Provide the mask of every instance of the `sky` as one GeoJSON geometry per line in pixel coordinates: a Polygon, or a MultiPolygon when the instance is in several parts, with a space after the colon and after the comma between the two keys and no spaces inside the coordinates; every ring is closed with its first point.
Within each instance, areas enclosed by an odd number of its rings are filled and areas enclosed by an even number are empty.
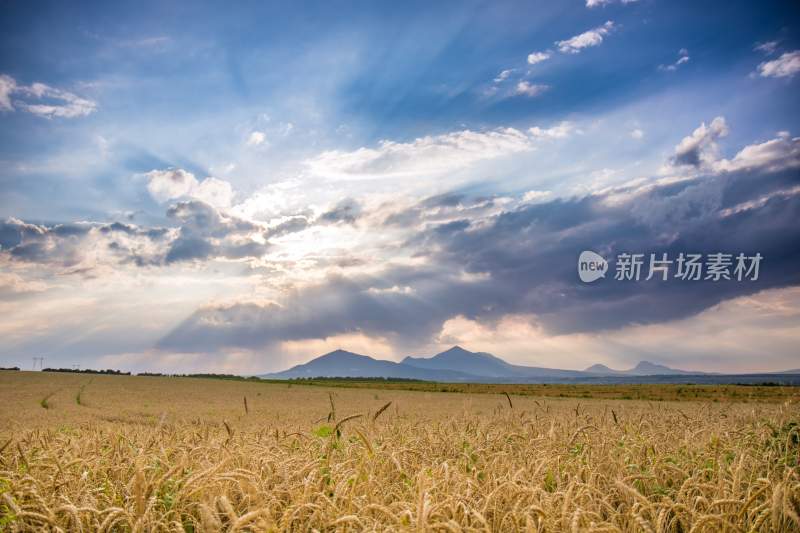
{"type": "Polygon", "coordinates": [[[726,2],[643,0],[396,2],[53,2],[2,0],[0,22],[0,366],[31,367],[34,356],[50,367],[112,368],[132,371],[258,373],[277,371],[338,348],[391,360],[436,353],[455,344],[493,353],[513,363],[579,369],[598,363],[626,369],[642,359],[694,370],[733,372],[776,371],[800,367],[800,41],[797,2],[726,2]],[[606,274],[590,283],[580,280],[578,258],[586,250],[606,260],[606,274]],[[703,271],[698,280],[680,278],[679,258],[698,253],[703,271]],[[626,254],[643,260],[641,279],[617,278],[626,254]],[[747,269],[736,272],[740,254],[747,269]]]}

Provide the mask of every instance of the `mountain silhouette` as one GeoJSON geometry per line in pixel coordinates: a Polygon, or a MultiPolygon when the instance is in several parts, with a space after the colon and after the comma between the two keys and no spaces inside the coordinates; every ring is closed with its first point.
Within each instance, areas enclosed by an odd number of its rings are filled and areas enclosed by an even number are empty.
{"type": "Polygon", "coordinates": [[[553,369],[541,367],[534,367],[511,364],[489,353],[468,351],[459,346],[455,346],[430,358],[414,357],[407,357],[401,362],[404,364],[432,370],[455,370],[486,378],[517,378],[556,377],[564,378],[573,377],[580,377],[585,374],[580,371],[553,369]]]}
{"type": "MultiPolygon", "coordinates": [[[[627,370],[617,370],[601,364],[595,364],[582,371],[529,366],[511,364],[498,357],[486,352],[472,352],[459,346],[454,347],[430,357],[406,357],[400,362],[377,359],[339,349],[283,371],[258,376],[271,379],[289,379],[322,377],[333,378],[369,378],[410,379],[439,382],[510,383],[722,383],[758,383],[773,380],[777,374],[714,374],[676,369],[648,361],[641,361],[634,367],[627,370]]],[[[782,373],[781,382],[800,385],[796,370],[782,373]]]]}
{"type": "Polygon", "coordinates": [[[262,376],[267,378],[280,379],[309,378],[316,377],[373,377],[416,379],[435,381],[473,381],[478,377],[451,370],[435,370],[431,371],[390,361],[377,359],[339,349],[320,356],[304,364],[297,365],[287,370],[262,376]]]}
{"type": "Polygon", "coordinates": [[[666,366],[646,361],[640,361],[635,367],[627,370],[615,370],[601,364],[595,364],[585,369],[584,372],[602,376],[648,376],[671,375],[703,375],[707,373],[696,371],[689,371],[671,368],[666,366]]]}

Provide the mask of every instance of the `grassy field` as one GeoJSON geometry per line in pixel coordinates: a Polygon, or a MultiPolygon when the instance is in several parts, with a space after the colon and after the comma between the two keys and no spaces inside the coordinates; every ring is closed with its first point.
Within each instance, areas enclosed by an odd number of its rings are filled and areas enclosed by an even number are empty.
{"type": "Polygon", "coordinates": [[[527,396],[569,398],[637,400],[663,401],[667,400],[676,401],[746,402],[755,401],[777,402],[793,398],[800,398],[800,387],[769,385],[712,385],[688,384],[682,385],[660,384],[630,384],[608,385],[573,384],[498,384],[476,383],[440,383],[406,380],[400,380],[377,382],[373,379],[334,379],[313,379],[292,381],[296,385],[354,388],[379,388],[387,390],[406,390],[430,392],[446,392],[476,394],[506,394],[527,396]]]}
{"type": "Polygon", "coordinates": [[[481,385],[450,392],[385,388],[313,386],[226,380],[17,372],[0,372],[0,530],[17,531],[311,531],[411,530],[424,531],[800,531],[800,406],[796,389],[744,387],[686,396],[660,386],[636,386],[636,395],[606,387],[548,386],[547,392],[503,386],[511,395],[481,385]]]}

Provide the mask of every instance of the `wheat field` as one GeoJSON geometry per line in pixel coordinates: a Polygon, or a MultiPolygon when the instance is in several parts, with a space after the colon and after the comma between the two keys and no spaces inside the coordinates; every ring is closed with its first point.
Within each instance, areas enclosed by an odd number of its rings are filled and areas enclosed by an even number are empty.
{"type": "Polygon", "coordinates": [[[355,389],[186,378],[103,376],[0,371],[0,531],[569,531],[636,532],[800,531],[800,408],[795,394],[774,402],[685,402],[557,398],[371,389],[355,389]]]}

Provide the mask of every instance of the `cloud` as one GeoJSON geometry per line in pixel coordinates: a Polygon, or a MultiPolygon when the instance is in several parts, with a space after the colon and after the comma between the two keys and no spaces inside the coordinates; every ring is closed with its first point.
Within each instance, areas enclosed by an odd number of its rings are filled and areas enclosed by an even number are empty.
{"type": "MultiPolygon", "coordinates": [[[[459,192],[425,199],[396,221],[411,232],[403,246],[419,260],[413,266],[389,263],[373,275],[329,276],[321,282],[291,291],[285,298],[271,302],[212,305],[199,310],[160,341],[162,349],[200,351],[228,346],[260,350],[288,341],[318,339],[353,333],[382,338],[401,348],[415,348],[435,340],[449,320],[458,317],[490,326],[510,316],[531,316],[547,335],[599,332],[685,319],[725,301],[765,290],[800,285],[796,267],[800,253],[792,243],[800,241],[796,220],[800,213],[800,195],[796,194],[796,142],[785,135],[772,145],[754,144],[739,151],[750,163],[723,172],[713,165],[703,173],[681,181],[655,179],[581,197],[548,200],[536,193],[529,199],[495,211],[472,209],[473,201],[459,192]],[[609,281],[590,287],[578,281],[574,265],[579,252],[590,248],[611,259],[621,252],[666,253],[675,258],[679,252],[761,253],[765,257],[759,281],[723,283],[680,281],[628,283],[609,281]],[[743,209],[731,209],[764,197],[743,209]]],[[[704,160],[702,147],[727,129],[721,118],[695,131],[684,144],[683,154],[701,152],[695,159],[704,160]]]]}
{"type": "Polygon", "coordinates": [[[179,168],[175,169],[171,168],[163,170],[153,170],[146,173],[148,191],[157,202],[162,203],[181,198],[194,198],[220,208],[230,207],[234,196],[233,188],[229,182],[212,177],[208,177],[199,183],[192,173],[179,168]]]}
{"type": "Polygon", "coordinates": [[[31,224],[11,217],[0,224],[0,258],[59,269],[64,273],[85,273],[102,272],[120,265],[130,265],[136,267],[155,267],[189,261],[260,259],[269,248],[269,237],[303,229],[296,227],[272,228],[234,216],[198,199],[179,201],[167,209],[167,216],[179,224],[175,228],[145,227],[117,222],[110,223],[84,222],[50,225],[31,224]]]}
{"type": "Polygon", "coordinates": [[[482,161],[527,151],[533,148],[531,138],[523,132],[514,128],[499,128],[483,132],[464,130],[441,135],[421,137],[406,143],[384,140],[375,148],[362,147],[354,151],[327,151],[306,162],[312,173],[334,179],[360,179],[411,176],[430,176],[454,171],[482,161]]]}
{"type": "Polygon", "coordinates": [[[800,50],[783,53],[779,58],[773,60],[764,62],[758,65],[758,70],[761,77],[791,77],[800,71],[800,50]]]}
{"type": "Polygon", "coordinates": [[[397,226],[405,228],[420,228],[432,224],[441,224],[460,221],[466,218],[478,219],[501,212],[508,198],[501,197],[474,196],[454,191],[429,197],[414,205],[391,213],[384,218],[383,224],[389,226],[397,226]]]}
{"type": "Polygon", "coordinates": [[[645,135],[643,130],[638,128],[636,128],[630,132],[630,137],[636,140],[640,140],[645,137],[643,136],[645,135]]]}
{"type": "Polygon", "coordinates": [[[507,69],[502,71],[495,77],[493,81],[496,83],[501,83],[507,79],[512,75],[515,70],[516,69],[507,69]]]}
{"type": "Polygon", "coordinates": [[[524,193],[522,197],[522,202],[527,203],[538,203],[543,201],[547,199],[552,196],[552,192],[548,191],[531,190],[524,193]]]}
{"type": "Polygon", "coordinates": [[[7,75],[0,75],[0,111],[13,111],[17,108],[32,114],[46,118],[75,118],[89,115],[97,109],[97,103],[63,90],[51,87],[43,83],[34,83],[28,86],[17,84],[15,79],[7,75]]]}
{"type": "Polygon", "coordinates": [[[0,295],[12,295],[34,293],[42,292],[48,289],[47,284],[41,281],[35,280],[29,280],[24,278],[13,272],[6,272],[0,271],[0,295]]]}
{"type": "Polygon", "coordinates": [[[531,65],[537,64],[545,61],[550,58],[551,54],[548,52],[535,52],[528,55],[527,59],[527,63],[531,65]]]}
{"type": "Polygon", "coordinates": [[[533,84],[526,80],[523,80],[518,82],[515,88],[515,93],[519,95],[524,95],[530,97],[535,97],[540,95],[548,89],[549,89],[549,86],[544,84],[533,84]]]}
{"type": "Polygon", "coordinates": [[[147,188],[152,197],[157,201],[161,203],[187,195],[199,185],[193,174],[182,169],[168,169],[166,170],[153,170],[145,174],[148,179],[147,188]]]}
{"type": "Polygon", "coordinates": [[[529,129],[530,135],[536,138],[555,139],[560,139],[567,138],[575,129],[573,123],[566,121],[562,121],[554,126],[544,129],[537,126],[529,129]]]}
{"type": "Polygon", "coordinates": [[[262,257],[269,246],[266,238],[268,233],[265,227],[220,211],[211,205],[199,200],[180,201],[168,209],[167,216],[180,222],[179,232],[176,238],[170,242],[164,260],[167,264],[182,261],[203,260],[216,258],[237,259],[262,257]]]}
{"type": "Polygon", "coordinates": [[[773,172],[789,169],[795,169],[800,168],[800,137],[792,138],[788,132],[780,132],[777,138],[757,144],[749,145],[745,147],[735,155],[733,159],[729,160],[724,159],[717,161],[714,167],[717,172],[722,171],[731,172],[756,168],[761,168],[773,172]]]}
{"type": "MultiPolygon", "coordinates": [[[[150,272],[164,268],[199,271],[199,267],[257,272],[279,288],[222,304],[212,299],[159,341],[159,348],[168,352],[223,353],[229,350],[280,350],[286,341],[316,347],[314,341],[356,334],[409,350],[436,341],[447,323],[456,317],[491,328],[510,317],[529,317],[546,336],[608,331],[687,318],[725,301],[762,290],[799,284],[796,219],[800,214],[797,174],[800,163],[800,141],[786,133],[742,147],[734,157],[723,159],[716,145],[728,130],[723,117],[702,125],[679,143],[672,162],[691,169],[690,175],[656,177],[570,198],[558,198],[538,189],[513,195],[491,196],[465,188],[417,200],[374,202],[348,196],[325,208],[316,207],[261,223],[240,212],[235,213],[189,196],[201,185],[190,173],[179,169],[156,171],[157,194],[176,196],[167,211],[171,228],[150,228],[131,224],[86,222],[46,225],[10,219],[0,224],[0,265],[37,268],[51,277],[62,274],[98,275],[98,271],[117,272],[120,266],[150,272]],[[586,248],[610,258],[623,251],[649,252],[759,252],[766,257],[758,283],[603,283],[587,287],[576,280],[575,259],[586,248]],[[293,233],[309,231],[297,237],[304,251],[282,248],[293,233]],[[327,255],[320,234],[345,252],[327,255]],[[352,246],[340,237],[348,232],[366,237],[352,246]],[[304,270],[313,262],[314,278],[304,270]]],[[[577,130],[570,122],[476,133],[476,138],[450,134],[403,146],[403,157],[427,156],[431,146],[452,158],[490,149],[505,154],[532,149],[548,139],[564,139],[577,130]]]]}
{"type": "Polygon", "coordinates": [[[276,347],[282,342],[325,338],[345,334],[359,333],[373,337],[384,337],[397,346],[416,338],[432,336],[448,314],[449,298],[441,301],[430,299],[423,303],[414,293],[414,280],[424,281],[429,284],[447,286],[448,282],[459,283],[457,276],[431,270],[403,268],[390,273],[386,280],[362,276],[348,279],[340,276],[331,276],[323,283],[294,292],[287,301],[280,303],[247,303],[205,307],[195,313],[161,340],[158,348],[179,351],[210,351],[222,346],[246,348],[276,347]],[[391,289],[396,286],[412,288],[396,291],[391,289]]]}
{"type": "Polygon", "coordinates": [[[678,53],[678,59],[673,63],[666,65],[659,65],[658,69],[664,71],[671,72],[675,71],[682,65],[690,61],[690,57],[687,48],[681,48],[678,53]]]}
{"type": "Polygon", "coordinates": [[[446,321],[435,341],[443,348],[458,344],[476,351],[485,351],[500,355],[511,363],[580,369],[601,361],[615,368],[629,368],[642,359],[652,360],[675,367],[702,371],[759,372],[790,368],[795,362],[793,328],[800,317],[800,287],[766,291],[725,301],[690,317],[656,324],[628,326],[615,331],[578,333],[554,336],[547,333],[533,315],[508,315],[495,323],[487,324],[460,316],[446,321]],[[665,345],[671,346],[667,354],[660,347],[665,345]]]}
{"type": "Polygon", "coordinates": [[[331,209],[322,214],[319,218],[320,221],[327,223],[335,223],[339,222],[352,223],[357,220],[361,213],[361,206],[354,199],[346,198],[338,203],[331,209]]]}
{"type": "Polygon", "coordinates": [[[731,159],[721,158],[717,140],[728,135],[728,129],[724,117],[717,117],[707,126],[703,123],[689,136],[685,137],[675,148],[675,154],[671,160],[671,164],[678,167],[687,166],[715,173],[757,169],[773,172],[800,167],[800,138],[792,138],[788,132],[780,132],[775,139],[746,146],[731,159]]]}
{"type": "Polygon", "coordinates": [[[675,148],[675,154],[671,161],[674,166],[708,167],[719,159],[719,150],[716,143],[718,139],[727,135],[729,131],[724,117],[715,117],[707,127],[704,122],[690,135],[684,138],[675,148]]]}
{"type": "Polygon", "coordinates": [[[258,146],[262,144],[266,141],[266,133],[259,131],[254,131],[250,133],[246,142],[246,145],[251,147],[258,146]]]}
{"type": "Polygon", "coordinates": [[[140,265],[159,263],[165,244],[173,234],[166,228],[146,228],[118,222],[110,223],[83,222],[49,225],[30,224],[12,217],[0,223],[0,258],[62,269],[66,272],[88,272],[105,266],[129,263],[140,265]]]}
{"type": "Polygon", "coordinates": [[[16,82],[12,77],[5,75],[0,75],[0,111],[13,111],[14,109],[11,100],[11,95],[17,88],[16,82]]]}
{"type": "Polygon", "coordinates": [[[769,41],[761,43],[756,43],[753,49],[757,51],[761,52],[767,55],[773,54],[777,49],[780,43],[777,39],[773,41],[769,41]]]}
{"type": "Polygon", "coordinates": [[[585,48],[594,47],[600,45],[604,39],[614,28],[614,22],[608,21],[602,25],[575,36],[567,40],[559,41],[555,43],[561,53],[576,54],[580,52],[585,48]]]}
{"type": "Polygon", "coordinates": [[[586,7],[588,8],[603,7],[614,3],[618,3],[627,4],[636,2],[639,0],[586,0],[586,7]]]}

